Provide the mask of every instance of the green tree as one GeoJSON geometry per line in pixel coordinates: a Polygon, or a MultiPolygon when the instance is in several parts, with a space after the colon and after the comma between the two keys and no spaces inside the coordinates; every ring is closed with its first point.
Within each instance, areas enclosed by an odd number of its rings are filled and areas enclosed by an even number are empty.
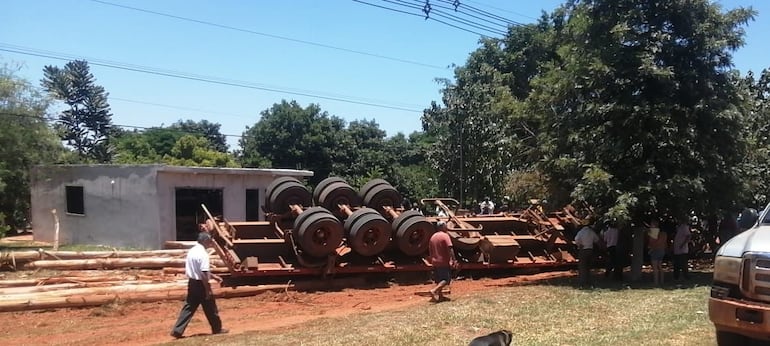
{"type": "Polygon", "coordinates": [[[69,108],[63,111],[59,116],[59,125],[61,133],[61,139],[74,148],[80,158],[87,162],[107,163],[111,162],[113,152],[110,143],[112,127],[112,116],[107,99],[108,95],[102,87],[95,84],[95,80],[86,61],[78,60],[67,63],[63,68],[52,66],[44,66],[44,77],[41,81],[43,88],[56,99],[64,102],[69,108]]]}
{"type": "Polygon", "coordinates": [[[312,104],[304,108],[295,101],[288,102],[284,100],[261,113],[261,117],[255,125],[247,128],[239,142],[241,149],[239,160],[244,167],[266,167],[290,169],[306,169],[314,171],[314,175],[309,181],[314,184],[327,177],[333,170],[333,163],[346,151],[338,151],[344,141],[343,131],[345,127],[344,121],[338,117],[330,116],[317,105],[312,104]]]}
{"type": "Polygon", "coordinates": [[[172,149],[170,154],[165,155],[162,162],[172,165],[210,167],[240,167],[233,157],[227,153],[223,153],[210,148],[210,142],[205,138],[192,135],[185,135],[178,140],[172,149]]]}
{"type": "Polygon", "coordinates": [[[406,198],[413,202],[417,202],[420,198],[439,197],[444,194],[439,193],[438,174],[430,166],[427,159],[428,151],[432,144],[428,136],[423,132],[414,132],[407,137],[399,133],[385,140],[384,147],[386,155],[392,163],[389,171],[384,178],[388,181],[406,198]]]}
{"type": "Polygon", "coordinates": [[[331,174],[343,177],[353,186],[361,186],[371,179],[376,178],[383,178],[387,180],[392,168],[393,160],[386,157],[385,146],[386,133],[375,121],[357,120],[349,123],[347,127],[341,130],[337,137],[335,156],[331,174]]]}
{"type": "Polygon", "coordinates": [[[770,189],[770,168],[767,163],[770,162],[770,118],[770,69],[764,69],[758,78],[755,78],[753,73],[749,72],[745,78],[738,80],[738,86],[744,91],[746,96],[742,113],[746,115],[744,122],[746,137],[749,149],[745,159],[742,171],[746,178],[746,189],[750,192],[742,205],[753,207],[762,207],[768,203],[768,198],[767,194],[770,189]]]}
{"type": "Polygon", "coordinates": [[[14,75],[13,70],[5,66],[0,69],[0,139],[0,236],[9,229],[21,229],[26,225],[30,201],[29,171],[33,165],[61,162],[65,158],[65,151],[56,135],[46,122],[46,111],[49,105],[48,101],[36,91],[30,83],[14,75]]]}
{"type": "Polygon", "coordinates": [[[220,132],[221,124],[209,122],[210,121],[204,119],[200,121],[186,120],[187,121],[180,120],[170,126],[171,129],[177,129],[186,134],[192,134],[204,137],[208,140],[209,144],[213,150],[225,153],[228,151],[228,146],[226,142],[226,137],[220,132]]]}
{"type": "MultiPolygon", "coordinates": [[[[162,156],[158,154],[149,140],[149,136],[142,132],[134,131],[122,133],[115,138],[115,149],[114,162],[121,164],[146,164],[157,163],[161,161],[162,156]]],[[[168,149],[167,155],[171,153],[171,149],[168,149]]]]}
{"type": "Polygon", "coordinates": [[[722,12],[720,6],[705,0],[640,1],[626,0],[589,0],[569,3],[566,8],[568,20],[562,33],[558,51],[560,64],[552,63],[533,80],[534,89],[529,99],[530,110],[542,120],[539,136],[541,160],[538,166],[561,190],[595,207],[597,211],[622,220],[641,216],[647,211],[680,217],[691,210],[702,212],[731,208],[743,192],[739,164],[747,151],[738,99],[740,95],[730,76],[731,52],[743,44],[743,26],[755,15],[751,9],[738,9],[722,12]]]}
{"type": "Polygon", "coordinates": [[[503,56],[499,41],[492,39],[483,41],[483,46],[471,55],[466,65],[455,70],[455,82],[443,80],[442,98],[443,106],[434,102],[429,109],[425,110],[422,120],[424,131],[435,140],[428,153],[432,168],[437,172],[437,178],[443,191],[461,200],[478,199],[484,195],[496,194],[500,191],[504,177],[513,169],[513,152],[511,115],[509,109],[514,99],[509,86],[510,75],[500,71],[496,65],[503,56]]]}
{"type": "Polygon", "coordinates": [[[143,164],[161,162],[165,156],[174,157],[172,151],[182,137],[189,135],[204,138],[208,148],[216,152],[227,153],[227,146],[225,140],[225,136],[220,133],[220,124],[202,120],[198,122],[191,120],[180,120],[168,127],[155,127],[146,129],[142,131],[114,131],[115,162],[124,164],[135,163],[143,164]]]}

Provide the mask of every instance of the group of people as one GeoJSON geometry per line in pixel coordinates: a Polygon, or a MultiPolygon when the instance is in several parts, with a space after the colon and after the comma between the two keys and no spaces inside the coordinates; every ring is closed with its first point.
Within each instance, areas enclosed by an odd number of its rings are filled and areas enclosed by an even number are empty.
{"type": "MultiPolygon", "coordinates": [[[[616,224],[607,223],[605,228],[599,235],[594,228],[593,222],[589,220],[575,235],[574,242],[578,249],[578,267],[579,287],[584,288],[592,287],[591,269],[596,250],[603,247],[606,251],[605,262],[605,277],[620,281],[622,277],[626,253],[620,245],[620,232],[616,224]]],[[[675,281],[681,278],[689,280],[688,262],[690,250],[689,246],[692,236],[690,224],[685,220],[679,220],[671,237],[665,230],[661,230],[657,220],[652,220],[649,224],[645,224],[645,242],[650,261],[653,274],[653,284],[660,286],[664,281],[664,274],[662,268],[663,261],[667,254],[671,254],[673,261],[673,277],[675,281]]]]}

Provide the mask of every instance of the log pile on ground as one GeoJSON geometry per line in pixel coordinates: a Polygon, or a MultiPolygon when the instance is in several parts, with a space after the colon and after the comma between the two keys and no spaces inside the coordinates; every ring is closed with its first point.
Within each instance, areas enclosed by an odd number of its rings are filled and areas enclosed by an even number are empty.
{"type": "MultiPolygon", "coordinates": [[[[24,269],[29,270],[38,269],[71,270],[111,269],[128,268],[145,269],[184,268],[186,249],[180,248],[169,250],[137,251],[47,251],[42,249],[35,251],[16,251],[0,253],[0,263],[13,269],[24,269]]],[[[224,262],[216,255],[211,254],[211,265],[215,267],[225,267],[224,262]]]]}
{"type": "MultiPolygon", "coordinates": [[[[184,275],[184,267],[187,244],[176,244],[178,248],[171,250],[141,251],[49,251],[43,250],[6,252],[0,253],[0,264],[7,268],[31,271],[27,278],[4,280],[0,277],[0,312],[61,308],[71,308],[97,306],[119,302],[152,302],[166,300],[182,300],[186,295],[187,281],[184,275]],[[48,276],[28,278],[36,273],[56,273],[48,276]]],[[[221,298],[248,296],[269,290],[287,290],[289,285],[272,285],[242,286],[231,288],[212,283],[215,296],[221,298]]],[[[212,271],[220,273],[227,271],[223,262],[218,256],[211,254],[212,271]]]]}

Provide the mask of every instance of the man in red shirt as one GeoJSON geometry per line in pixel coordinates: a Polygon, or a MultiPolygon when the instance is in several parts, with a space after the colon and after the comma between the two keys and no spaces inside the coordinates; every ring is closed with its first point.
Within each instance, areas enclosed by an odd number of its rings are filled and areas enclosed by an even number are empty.
{"type": "Polygon", "coordinates": [[[429,241],[429,251],[431,264],[434,268],[434,280],[438,285],[430,290],[432,301],[439,302],[444,300],[442,289],[449,284],[451,280],[451,269],[457,266],[451,240],[447,232],[447,226],[445,222],[439,221],[436,226],[438,230],[431,237],[429,241]]]}

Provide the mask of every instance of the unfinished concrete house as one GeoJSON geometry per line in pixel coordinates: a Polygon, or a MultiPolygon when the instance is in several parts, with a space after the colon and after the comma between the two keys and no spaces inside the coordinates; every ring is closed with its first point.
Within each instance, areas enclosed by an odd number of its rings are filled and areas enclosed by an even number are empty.
{"type": "Polygon", "coordinates": [[[167,240],[194,240],[197,233],[197,223],[203,220],[205,216],[200,205],[205,204],[212,214],[235,220],[257,221],[263,219],[262,202],[266,188],[276,177],[289,176],[302,180],[313,175],[312,171],[277,169],[222,168],[185,167],[158,165],[54,165],[34,167],[31,177],[31,221],[36,241],[53,242],[55,237],[55,219],[52,211],[56,210],[59,223],[59,244],[92,244],[149,249],[159,249],[167,240]]]}

